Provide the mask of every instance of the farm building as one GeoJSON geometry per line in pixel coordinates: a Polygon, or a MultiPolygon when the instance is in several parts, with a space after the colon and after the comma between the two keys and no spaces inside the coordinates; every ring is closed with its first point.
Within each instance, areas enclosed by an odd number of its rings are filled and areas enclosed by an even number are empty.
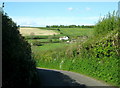
{"type": "Polygon", "coordinates": [[[70,38],[66,36],[62,36],[64,37],[60,37],[59,40],[68,40],[70,38]]]}

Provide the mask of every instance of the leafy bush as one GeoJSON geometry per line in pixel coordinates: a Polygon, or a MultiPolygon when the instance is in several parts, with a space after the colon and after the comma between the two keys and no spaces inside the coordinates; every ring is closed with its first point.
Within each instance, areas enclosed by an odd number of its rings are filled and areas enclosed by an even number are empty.
{"type": "Polygon", "coordinates": [[[3,76],[2,87],[5,88],[37,88],[38,86],[38,80],[36,68],[35,62],[33,58],[31,56],[31,47],[24,39],[19,33],[18,28],[16,25],[17,24],[13,22],[11,18],[9,18],[6,14],[2,14],[2,48],[2,58],[3,76]]]}
{"type": "Polygon", "coordinates": [[[37,40],[32,43],[34,46],[42,46],[43,45],[39,40],[38,42],[37,40]]]}
{"type": "Polygon", "coordinates": [[[113,32],[110,36],[106,38],[101,39],[101,41],[99,41],[93,44],[94,43],[89,43],[89,47],[88,45],[83,47],[81,51],[81,54],[80,56],[82,59],[83,57],[86,64],[85,66],[84,64],[85,69],[87,74],[90,75],[92,74],[93,76],[103,80],[107,82],[112,83],[118,85],[120,85],[119,81],[119,77],[118,73],[119,71],[118,67],[119,69],[118,63],[119,65],[119,57],[118,50],[119,52],[117,38],[118,38],[117,33],[116,31],[115,35],[113,32]],[[91,68],[88,67],[93,67],[91,68]]]}
{"type": "Polygon", "coordinates": [[[97,35],[101,35],[106,33],[110,33],[108,32],[118,29],[118,25],[120,24],[120,18],[118,17],[118,13],[114,11],[111,15],[111,13],[107,13],[109,14],[99,20],[100,21],[96,24],[95,29],[94,35],[97,36],[97,35]]]}

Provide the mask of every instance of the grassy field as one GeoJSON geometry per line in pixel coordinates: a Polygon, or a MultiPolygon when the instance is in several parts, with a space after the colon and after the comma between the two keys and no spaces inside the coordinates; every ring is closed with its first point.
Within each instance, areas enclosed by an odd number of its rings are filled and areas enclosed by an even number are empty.
{"type": "MultiPolygon", "coordinates": [[[[57,58],[56,61],[58,60],[59,61],[54,63],[57,64],[59,62],[60,64],[59,60],[63,60],[61,59],[67,55],[68,55],[70,59],[71,57],[75,56],[72,54],[77,51],[76,50],[80,43],[81,44],[84,42],[82,41],[83,42],[75,41],[77,42],[68,43],[65,41],[61,41],[60,42],[59,37],[64,36],[69,36],[69,41],[72,41],[72,39],[79,40],[83,40],[84,36],[85,36],[89,37],[86,39],[85,37],[84,41],[93,36],[93,29],[89,28],[60,28],[60,31],[57,32],[62,33],[54,36],[49,35],[47,36],[34,36],[34,38],[27,39],[29,43],[35,43],[36,41],[40,43],[42,43],[42,45],[40,46],[36,45],[32,45],[32,51],[34,56],[35,56],[37,63],[38,66],[43,67],[44,67],[45,64],[41,65],[42,62],[43,64],[44,60],[42,59],[46,59],[55,58],[53,57],[57,58]],[[58,41],[58,43],[54,43],[54,41],[58,41]],[[38,39],[33,39],[36,37],[38,39]],[[43,62],[40,61],[43,60],[43,62]],[[76,51],[73,51],[74,50],[76,51]]],[[[46,28],[46,29],[45,28],[42,30],[50,30],[50,29],[46,28]]],[[[56,32],[56,28],[52,29],[53,31],[55,30],[56,32]]],[[[56,69],[60,68],[54,65],[56,68],[56,69]]],[[[49,66],[48,64],[46,67],[49,66]]]]}
{"type": "Polygon", "coordinates": [[[49,43],[47,44],[43,45],[45,46],[32,46],[33,53],[34,52],[42,52],[43,53],[45,51],[53,51],[53,50],[57,51],[57,49],[59,49],[64,48],[68,46],[68,44],[64,43],[49,43]]]}
{"type": "Polygon", "coordinates": [[[93,34],[93,28],[60,28],[60,31],[61,33],[70,37],[75,37],[82,36],[86,36],[91,37],[93,34]]]}
{"type": "Polygon", "coordinates": [[[38,42],[45,43],[58,42],[59,42],[59,39],[29,39],[28,42],[31,43],[38,41],[38,42]]]}
{"type": "MultiPolygon", "coordinates": [[[[35,45],[41,46],[41,48],[45,46],[42,45],[49,43],[50,44],[49,47],[53,47],[52,44],[54,45],[54,43],[61,43],[62,46],[63,42],[67,42],[66,41],[62,41],[58,39],[63,36],[67,36],[69,37],[69,41],[71,41],[72,43],[73,39],[76,41],[83,41],[83,39],[85,40],[89,38],[87,37],[92,37],[93,35],[93,29],[91,28],[60,28],[60,31],[57,31],[57,28],[52,29],[52,30],[48,28],[45,28],[45,27],[41,29],[39,27],[37,28],[33,27],[35,28],[20,28],[20,32],[24,37],[25,35],[25,37],[30,44],[35,45]],[[86,38],[83,37],[85,36],[86,38]]],[[[56,47],[55,45],[54,47],[56,47]]]]}
{"type": "Polygon", "coordinates": [[[50,30],[45,30],[37,28],[21,28],[19,29],[20,33],[24,36],[28,36],[39,35],[55,35],[59,33],[54,32],[56,31],[50,30]]]}
{"type": "MultiPolygon", "coordinates": [[[[78,40],[82,40],[84,38],[80,36],[85,36],[89,37],[93,36],[93,29],[91,28],[60,28],[60,31],[57,31],[57,28],[55,28],[51,30],[49,28],[45,28],[45,27],[41,29],[42,28],[37,27],[39,28],[32,27],[34,28],[30,27],[32,28],[20,28],[20,33],[25,36],[26,40],[31,44],[33,44],[32,49],[34,49],[34,50],[38,48],[40,48],[36,51],[40,50],[40,51],[44,50],[43,51],[47,49],[47,50],[51,49],[51,50],[53,49],[65,47],[65,45],[69,45],[71,44],[67,44],[66,41],[62,41],[58,39],[62,36],[69,36],[69,41],[72,41],[72,39],[78,40]],[[29,34],[33,32],[34,32],[34,34],[29,34]],[[50,35],[50,33],[53,34],[53,35],[50,35]],[[46,35],[43,35],[44,33],[46,35]],[[57,35],[54,35],[55,33],[57,35]],[[42,32],[43,34],[41,34],[42,32]]],[[[75,44],[74,42],[73,44],[75,44]]]]}

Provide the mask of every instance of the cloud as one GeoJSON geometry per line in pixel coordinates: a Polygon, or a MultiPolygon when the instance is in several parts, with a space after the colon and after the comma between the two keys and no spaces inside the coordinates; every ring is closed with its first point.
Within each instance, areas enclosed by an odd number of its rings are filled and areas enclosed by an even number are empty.
{"type": "Polygon", "coordinates": [[[92,9],[88,7],[84,8],[88,11],[90,11],[92,9]]]}
{"type": "Polygon", "coordinates": [[[74,8],[70,7],[66,9],[70,10],[68,11],[72,11],[73,9],[74,8]]]}

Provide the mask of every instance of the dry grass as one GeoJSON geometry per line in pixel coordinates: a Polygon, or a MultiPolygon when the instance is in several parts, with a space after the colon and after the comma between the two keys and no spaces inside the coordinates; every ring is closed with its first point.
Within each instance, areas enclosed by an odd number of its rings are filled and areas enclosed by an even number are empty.
{"type": "Polygon", "coordinates": [[[46,30],[35,28],[20,28],[19,32],[20,30],[20,34],[24,35],[23,36],[36,35],[50,35],[59,34],[54,31],[50,30],[46,30]]]}

